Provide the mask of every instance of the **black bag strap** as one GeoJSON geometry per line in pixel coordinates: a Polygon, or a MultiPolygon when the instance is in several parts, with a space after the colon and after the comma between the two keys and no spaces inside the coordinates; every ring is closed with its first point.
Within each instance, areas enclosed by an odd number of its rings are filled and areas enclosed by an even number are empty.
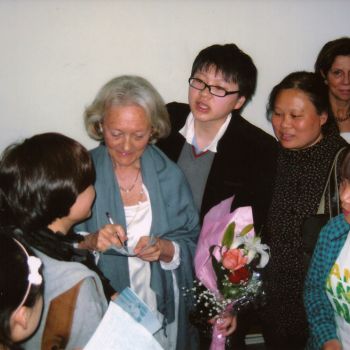
{"type": "Polygon", "coordinates": [[[338,150],[335,156],[329,172],[323,193],[320,202],[318,209],[317,214],[325,214],[326,202],[326,195],[327,193],[327,203],[329,211],[329,217],[331,218],[335,216],[340,214],[339,197],[338,174],[338,160],[340,155],[347,147],[343,147],[338,150]]]}

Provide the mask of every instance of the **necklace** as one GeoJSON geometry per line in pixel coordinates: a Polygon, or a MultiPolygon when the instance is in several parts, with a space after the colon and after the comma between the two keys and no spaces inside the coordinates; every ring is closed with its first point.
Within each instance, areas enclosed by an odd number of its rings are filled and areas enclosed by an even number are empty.
{"type": "Polygon", "coordinates": [[[129,188],[126,188],[122,187],[119,183],[119,187],[123,192],[127,193],[131,192],[134,188],[137,182],[140,172],[140,168],[139,167],[137,174],[133,183],[129,188]]]}
{"type": "Polygon", "coordinates": [[[334,117],[336,121],[341,123],[342,122],[346,121],[346,120],[350,119],[350,113],[349,113],[344,117],[336,117],[336,116],[334,117]]]}
{"type": "Polygon", "coordinates": [[[349,119],[350,119],[350,113],[349,109],[348,111],[344,113],[343,110],[339,109],[338,108],[337,113],[334,113],[334,119],[338,122],[340,123],[345,121],[349,119]]]}

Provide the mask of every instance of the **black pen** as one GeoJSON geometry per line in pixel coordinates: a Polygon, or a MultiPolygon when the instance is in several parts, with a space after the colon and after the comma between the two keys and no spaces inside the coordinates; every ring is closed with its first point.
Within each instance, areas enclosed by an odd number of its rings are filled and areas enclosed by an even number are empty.
{"type": "MultiPolygon", "coordinates": [[[[106,212],[106,216],[110,224],[114,225],[115,224],[109,213],[110,212],[106,212]]],[[[117,233],[116,236],[118,239],[123,249],[124,247],[125,249],[125,244],[123,243],[117,233]]]]}

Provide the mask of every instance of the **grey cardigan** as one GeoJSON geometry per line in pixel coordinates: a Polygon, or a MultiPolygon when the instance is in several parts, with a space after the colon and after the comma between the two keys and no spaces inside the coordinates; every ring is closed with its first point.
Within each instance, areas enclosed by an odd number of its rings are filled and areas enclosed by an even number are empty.
{"type": "Polygon", "coordinates": [[[22,345],[25,350],[36,350],[41,349],[42,336],[44,331],[50,301],[71,288],[80,281],[84,280],[80,288],[73,319],[70,338],[65,349],[70,350],[77,348],[83,348],[93,334],[100,322],[108,306],[104,294],[101,282],[96,273],[89,269],[81,263],[60,261],[52,258],[35,249],[36,254],[43,261],[43,272],[45,285],[44,292],[44,310],[39,328],[32,338],[22,345]]]}

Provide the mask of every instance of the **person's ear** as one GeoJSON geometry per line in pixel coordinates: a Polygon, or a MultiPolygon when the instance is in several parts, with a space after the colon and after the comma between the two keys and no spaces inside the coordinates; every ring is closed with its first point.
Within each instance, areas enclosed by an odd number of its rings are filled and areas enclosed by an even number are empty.
{"type": "Polygon", "coordinates": [[[322,127],[325,123],[326,123],[328,118],[328,114],[325,112],[323,112],[320,116],[320,123],[322,127]]]}
{"type": "Polygon", "coordinates": [[[29,308],[25,306],[21,306],[18,310],[16,310],[14,314],[11,316],[13,324],[13,327],[18,326],[19,326],[25,330],[28,326],[28,322],[30,315],[30,310],[29,308]]]}
{"type": "Polygon", "coordinates": [[[245,96],[240,96],[235,105],[233,109],[236,110],[240,109],[244,104],[246,100],[245,96]]]}
{"type": "Polygon", "coordinates": [[[29,324],[30,311],[28,307],[22,306],[11,315],[10,320],[10,332],[12,341],[16,342],[20,341],[24,339],[27,333],[27,329],[29,324]]]}

